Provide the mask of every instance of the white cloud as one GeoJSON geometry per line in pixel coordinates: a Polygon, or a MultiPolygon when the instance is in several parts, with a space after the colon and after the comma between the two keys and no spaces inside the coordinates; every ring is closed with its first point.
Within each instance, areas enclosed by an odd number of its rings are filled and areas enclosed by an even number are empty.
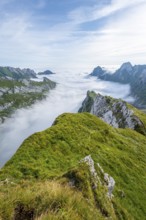
{"type": "Polygon", "coordinates": [[[95,6],[93,7],[86,7],[80,8],[75,11],[69,13],[70,20],[68,20],[64,23],[58,23],[51,28],[47,22],[46,23],[45,29],[40,29],[34,22],[31,14],[7,15],[5,19],[0,22],[0,42],[1,46],[0,61],[0,65],[8,65],[24,67],[30,67],[36,69],[42,69],[49,68],[55,71],[57,70],[75,68],[79,70],[86,71],[97,65],[112,64],[120,64],[128,60],[134,63],[145,63],[146,43],[145,44],[146,35],[146,12],[146,3],[142,0],[134,0],[130,2],[126,0],[113,0],[109,6],[102,5],[102,9],[95,6]],[[116,17],[111,16],[106,22],[105,25],[98,30],[90,31],[84,31],[80,29],[80,24],[92,20],[97,20],[102,17],[109,15],[117,11],[120,13],[116,13],[116,17]]]}
{"type": "Polygon", "coordinates": [[[119,10],[126,9],[127,7],[131,7],[142,4],[142,3],[146,3],[145,0],[133,0],[132,2],[125,0],[112,0],[110,4],[100,4],[98,3],[91,7],[92,6],[84,7],[80,7],[74,10],[69,13],[69,18],[75,22],[78,23],[82,23],[96,20],[102,18],[118,11],[119,10]]]}
{"type": "Polygon", "coordinates": [[[83,75],[76,74],[68,72],[64,74],[58,74],[51,76],[52,80],[59,82],[56,89],[50,91],[49,95],[47,99],[35,104],[31,108],[23,109],[16,111],[12,118],[8,119],[5,123],[0,126],[0,167],[13,155],[24,139],[25,139],[30,135],[34,133],[45,129],[49,127],[53,122],[57,116],[65,112],[77,112],[80,107],[82,102],[86,95],[87,90],[93,90],[100,93],[104,95],[110,95],[116,98],[123,98],[127,100],[129,92],[130,87],[127,85],[122,85],[115,83],[107,82],[103,82],[95,78],[91,78],[85,79],[83,75]]]}

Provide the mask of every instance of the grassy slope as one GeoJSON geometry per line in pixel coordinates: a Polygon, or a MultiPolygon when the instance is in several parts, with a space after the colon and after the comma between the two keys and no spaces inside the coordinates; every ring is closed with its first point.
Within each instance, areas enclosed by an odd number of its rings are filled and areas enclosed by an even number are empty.
{"type": "MultiPolygon", "coordinates": [[[[114,192],[115,197],[113,203],[116,210],[121,209],[120,206],[127,210],[130,216],[140,220],[144,219],[146,215],[146,201],[145,197],[146,187],[145,183],[146,181],[146,137],[129,129],[115,129],[105,123],[96,117],[87,113],[78,114],[64,114],[58,117],[52,127],[42,132],[37,133],[26,139],[15,155],[13,157],[0,172],[0,176],[1,180],[8,178],[15,182],[30,179],[33,181],[44,181],[54,177],[58,177],[61,176],[78,165],[78,162],[85,156],[91,154],[92,158],[104,168],[105,172],[109,173],[116,180],[116,186],[114,192]]],[[[122,217],[126,214],[121,214],[122,216],[117,219],[132,219],[132,217],[122,217]]],[[[78,218],[81,219],[87,219],[85,218],[78,218]]],[[[90,219],[96,219],[94,218],[87,218],[90,219]]]]}
{"type": "Polygon", "coordinates": [[[4,122],[5,117],[9,117],[14,111],[20,108],[27,107],[33,104],[38,100],[41,100],[46,97],[46,95],[45,93],[50,89],[48,88],[52,89],[55,87],[56,83],[52,81],[47,80],[47,82],[37,82],[31,81],[29,82],[29,86],[33,87],[42,87],[42,92],[31,92],[31,89],[29,92],[29,88],[28,86],[28,92],[16,93],[13,92],[14,88],[19,87],[17,88],[26,87],[27,89],[27,87],[23,82],[14,80],[10,80],[0,79],[0,89],[6,88],[12,92],[6,92],[6,93],[0,96],[0,106],[5,106],[10,104],[10,103],[12,104],[5,109],[0,111],[0,119],[1,117],[4,122]]]}
{"type": "Polygon", "coordinates": [[[0,76],[7,76],[12,77],[13,75],[11,71],[9,71],[7,67],[0,67],[0,76]]]}
{"type": "Polygon", "coordinates": [[[144,111],[140,110],[139,110],[133,106],[127,103],[127,105],[132,111],[133,109],[134,115],[135,115],[140,118],[140,119],[143,123],[146,129],[146,112],[143,110],[144,111]]]}

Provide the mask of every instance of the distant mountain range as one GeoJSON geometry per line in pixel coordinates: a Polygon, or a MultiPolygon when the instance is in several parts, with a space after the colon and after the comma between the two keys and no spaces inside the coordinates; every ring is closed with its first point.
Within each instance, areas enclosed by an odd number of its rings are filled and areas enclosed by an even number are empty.
{"type": "Polygon", "coordinates": [[[0,78],[7,79],[16,79],[14,80],[24,79],[37,78],[36,75],[37,74],[33,71],[35,70],[28,69],[30,68],[23,69],[11,67],[0,67],[0,78]]]}
{"type": "Polygon", "coordinates": [[[146,108],[146,65],[137,65],[131,66],[133,65],[129,62],[122,64],[122,66],[112,74],[103,68],[102,68],[99,66],[96,67],[90,75],[91,76],[95,76],[103,80],[121,83],[126,84],[130,84],[131,89],[130,94],[131,95],[135,98],[135,102],[133,103],[136,107],[141,108],[146,108]]]}
{"type": "Polygon", "coordinates": [[[37,75],[33,70],[29,69],[24,69],[9,67],[0,67],[0,123],[4,122],[4,120],[12,114],[15,110],[23,107],[27,107],[33,104],[38,100],[40,100],[46,97],[46,93],[51,89],[55,88],[56,84],[56,83],[52,81],[45,77],[44,78],[42,82],[39,82],[31,80],[32,78],[35,79],[37,78],[37,75]]]}
{"type": "MultiPolygon", "coordinates": [[[[0,78],[9,79],[17,79],[15,80],[24,79],[37,78],[37,75],[35,71],[31,69],[27,68],[23,69],[11,67],[7,66],[9,67],[0,67],[0,78]]],[[[45,70],[47,71],[39,72],[38,75],[47,75],[56,74],[49,70],[45,70]]]]}

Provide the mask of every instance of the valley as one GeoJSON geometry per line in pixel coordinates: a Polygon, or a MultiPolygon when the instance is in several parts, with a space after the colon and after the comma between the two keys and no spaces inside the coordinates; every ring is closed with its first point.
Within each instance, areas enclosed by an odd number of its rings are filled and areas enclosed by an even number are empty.
{"type": "MultiPolygon", "coordinates": [[[[130,89],[129,85],[124,85],[116,83],[106,82],[99,80],[95,78],[88,78],[87,75],[82,73],[80,74],[72,72],[68,72],[64,73],[60,73],[47,76],[51,81],[57,82],[56,88],[50,91],[45,99],[34,104],[30,107],[26,109],[26,108],[19,109],[9,118],[0,126],[0,167],[12,156],[23,141],[30,135],[34,133],[45,129],[52,125],[53,122],[57,116],[65,112],[77,112],[81,106],[82,102],[86,96],[87,90],[93,90],[98,93],[105,95],[109,95],[116,98],[121,98],[131,102],[133,101],[133,98],[128,95],[130,89]],[[7,141],[7,140],[9,140],[9,145],[7,141]]],[[[46,75],[38,75],[37,81],[42,81],[43,77],[47,77],[46,75]]]]}
{"type": "Polygon", "coordinates": [[[145,192],[146,138],[146,115],[139,110],[130,105],[134,100],[130,95],[130,86],[90,77],[86,74],[78,74],[66,72],[66,73],[51,74],[47,76],[42,74],[37,75],[32,81],[35,85],[44,83],[44,76],[46,82],[55,82],[56,86],[47,93],[45,98],[30,105],[25,108],[17,108],[12,115],[3,122],[0,126],[0,167],[1,165],[0,174],[0,218],[3,220],[16,220],[20,219],[33,220],[68,219],[77,220],[92,220],[97,218],[100,220],[110,219],[117,220],[139,220],[144,219],[145,214],[145,192]]]}

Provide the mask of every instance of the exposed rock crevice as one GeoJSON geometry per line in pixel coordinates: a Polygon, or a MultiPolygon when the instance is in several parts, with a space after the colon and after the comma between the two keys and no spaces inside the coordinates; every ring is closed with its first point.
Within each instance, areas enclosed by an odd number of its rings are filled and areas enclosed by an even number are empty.
{"type": "Polygon", "coordinates": [[[103,168],[102,168],[98,162],[97,167],[98,169],[99,167],[99,170],[103,177],[103,179],[98,175],[96,170],[95,168],[94,161],[90,155],[86,156],[83,160],[82,158],[81,162],[85,162],[89,167],[90,172],[92,176],[94,179],[94,188],[96,188],[98,184],[103,185],[106,187],[107,187],[108,191],[107,196],[111,199],[113,196],[112,192],[113,192],[115,184],[115,182],[114,178],[109,175],[109,174],[104,172],[103,168]]]}

